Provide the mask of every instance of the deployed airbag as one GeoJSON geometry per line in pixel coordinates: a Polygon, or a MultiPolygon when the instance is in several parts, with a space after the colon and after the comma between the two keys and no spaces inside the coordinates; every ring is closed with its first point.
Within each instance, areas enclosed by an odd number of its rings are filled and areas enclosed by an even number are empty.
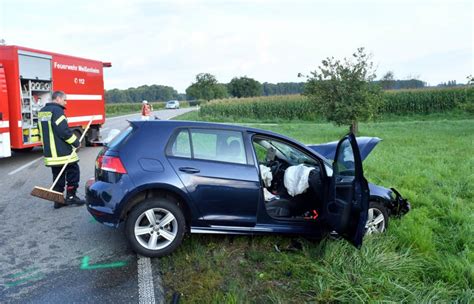
{"type": "Polygon", "coordinates": [[[312,167],[308,167],[302,164],[288,167],[285,171],[284,178],[284,184],[286,188],[289,195],[294,196],[302,193],[306,191],[309,186],[308,179],[310,172],[315,169],[312,167]]]}
{"type": "Polygon", "coordinates": [[[265,187],[270,187],[273,178],[272,173],[270,168],[263,165],[260,165],[260,169],[261,177],[264,183],[265,187]]]}

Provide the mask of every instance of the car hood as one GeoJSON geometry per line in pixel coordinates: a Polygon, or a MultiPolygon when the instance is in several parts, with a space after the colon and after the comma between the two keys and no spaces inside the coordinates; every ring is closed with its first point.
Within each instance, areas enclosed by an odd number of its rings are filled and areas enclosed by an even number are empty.
{"type": "MultiPolygon", "coordinates": [[[[356,138],[361,156],[361,159],[364,160],[370,153],[374,148],[382,139],[375,137],[356,137],[356,138]]],[[[306,145],[310,148],[321,155],[330,160],[334,160],[335,155],[338,142],[337,141],[327,143],[314,145],[306,145]]]]}

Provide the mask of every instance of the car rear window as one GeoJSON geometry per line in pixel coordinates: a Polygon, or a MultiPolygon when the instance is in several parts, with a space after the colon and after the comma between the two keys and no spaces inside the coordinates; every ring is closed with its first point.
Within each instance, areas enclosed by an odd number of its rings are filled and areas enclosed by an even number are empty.
{"type": "Polygon", "coordinates": [[[107,147],[111,150],[117,150],[120,144],[124,142],[129,136],[132,132],[134,127],[130,126],[128,127],[120,132],[120,133],[107,144],[107,147]]]}
{"type": "Polygon", "coordinates": [[[199,159],[220,161],[243,164],[247,164],[242,134],[241,132],[222,130],[209,130],[191,129],[191,134],[194,156],[194,158],[199,159]]]}
{"type": "Polygon", "coordinates": [[[191,150],[190,143],[189,134],[188,130],[181,130],[176,137],[176,138],[173,143],[171,149],[170,154],[174,156],[191,158],[191,150]]]}
{"type": "Polygon", "coordinates": [[[190,129],[192,130],[183,129],[172,139],[167,149],[167,154],[176,157],[182,157],[206,160],[226,162],[242,164],[247,164],[246,154],[244,149],[243,136],[241,132],[224,130],[200,129],[190,129]]]}

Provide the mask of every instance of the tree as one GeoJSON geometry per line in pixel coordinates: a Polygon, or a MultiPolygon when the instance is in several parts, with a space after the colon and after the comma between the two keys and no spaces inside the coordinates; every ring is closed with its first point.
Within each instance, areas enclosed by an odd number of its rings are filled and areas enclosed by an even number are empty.
{"type": "Polygon", "coordinates": [[[228,96],[228,92],[224,84],[219,84],[214,76],[208,73],[201,73],[196,76],[196,82],[191,84],[186,90],[186,95],[187,93],[188,98],[195,99],[201,99],[208,100],[220,98],[224,98],[228,96]]]}
{"type": "Polygon", "coordinates": [[[474,76],[470,75],[469,75],[466,77],[467,81],[467,85],[470,86],[474,85],[474,76]]]}
{"type": "Polygon", "coordinates": [[[236,77],[232,79],[228,86],[229,93],[233,96],[238,98],[245,97],[261,96],[263,91],[261,83],[253,79],[244,76],[239,78],[236,77]]]}
{"type": "Polygon", "coordinates": [[[382,78],[380,81],[380,83],[383,89],[385,90],[394,89],[395,86],[395,82],[394,75],[393,71],[388,71],[382,78]]]}
{"type": "Polygon", "coordinates": [[[272,83],[264,82],[263,85],[263,95],[267,96],[274,95],[282,95],[295,94],[299,94],[303,93],[304,89],[305,82],[297,82],[299,83],[293,82],[282,82],[274,84],[272,83]]]}
{"type": "Polygon", "coordinates": [[[311,72],[311,76],[307,76],[307,81],[304,94],[309,97],[310,100],[314,102],[319,112],[328,120],[338,125],[350,124],[350,131],[356,134],[358,130],[358,122],[367,120],[376,115],[382,98],[382,93],[379,86],[372,83],[376,76],[370,56],[366,54],[364,48],[358,48],[356,52],[352,55],[352,59],[337,60],[332,57],[325,59],[315,72],[311,72]]]}

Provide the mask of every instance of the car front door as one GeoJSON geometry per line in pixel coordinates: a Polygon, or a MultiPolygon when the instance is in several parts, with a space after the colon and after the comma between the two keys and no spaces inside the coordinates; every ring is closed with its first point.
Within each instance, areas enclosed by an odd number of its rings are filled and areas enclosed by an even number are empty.
{"type": "Polygon", "coordinates": [[[201,214],[200,219],[209,225],[238,226],[255,226],[258,202],[260,198],[260,182],[256,167],[248,163],[246,150],[244,144],[242,132],[227,130],[203,129],[181,129],[168,149],[167,153],[169,160],[201,214]],[[192,146],[191,149],[182,149],[188,145],[192,146]]]}
{"type": "Polygon", "coordinates": [[[365,233],[365,226],[367,218],[369,199],[369,190],[367,181],[364,177],[362,163],[358,146],[354,134],[348,134],[339,141],[336,151],[333,167],[333,174],[328,199],[326,203],[325,211],[329,226],[358,248],[362,245],[362,240],[365,233]]]}

